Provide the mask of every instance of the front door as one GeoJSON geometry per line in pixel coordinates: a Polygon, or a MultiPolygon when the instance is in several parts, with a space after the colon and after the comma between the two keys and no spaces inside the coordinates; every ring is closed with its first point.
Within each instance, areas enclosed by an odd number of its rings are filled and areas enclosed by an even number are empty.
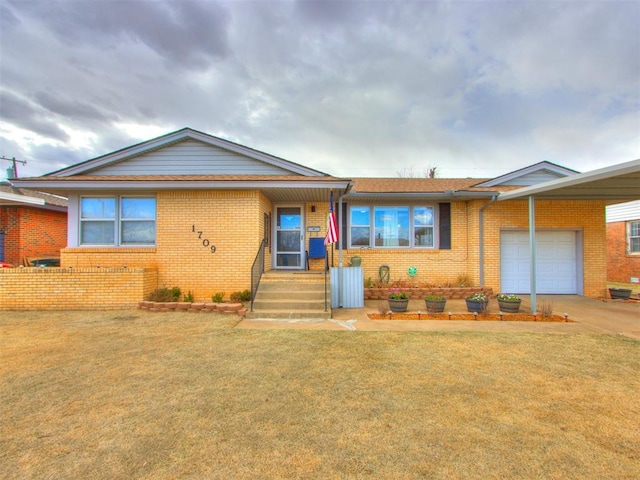
{"type": "Polygon", "coordinates": [[[282,269],[302,269],[304,264],[304,235],[302,211],[302,206],[277,206],[275,210],[275,215],[276,219],[275,226],[275,268],[282,269]]]}

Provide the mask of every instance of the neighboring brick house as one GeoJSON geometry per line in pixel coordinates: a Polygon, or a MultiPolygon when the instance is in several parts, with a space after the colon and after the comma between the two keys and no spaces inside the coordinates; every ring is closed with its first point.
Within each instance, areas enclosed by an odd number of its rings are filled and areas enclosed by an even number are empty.
{"type": "Polygon", "coordinates": [[[640,283],[640,201],[634,201],[608,206],[606,210],[607,234],[607,280],[612,282],[633,283],[640,283]]]}
{"type": "MultiPolygon", "coordinates": [[[[154,271],[153,281],[159,286],[179,286],[200,301],[209,300],[214,293],[240,291],[250,287],[252,269],[263,240],[265,270],[305,270],[310,238],[324,238],[331,191],[340,223],[341,242],[330,255],[335,266],[341,259],[346,267],[353,256],[360,256],[365,280],[377,280],[381,265],[389,266],[391,279],[435,284],[456,283],[459,277],[467,277],[472,284],[490,287],[496,292],[528,293],[530,289],[529,222],[527,202],[520,199],[501,201],[501,195],[577,176],[577,172],[546,161],[492,179],[340,178],[187,128],[36,178],[20,179],[19,185],[61,195],[69,198],[68,245],[61,252],[62,267],[69,269],[103,269],[154,271]]],[[[606,294],[605,200],[579,199],[537,199],[536,230],[537,254],[537,293],[575,294],[596,297],[606,294]]],[[[323,260],[309,260],[310,268],[323,270],[323,260]]]]}
{"type": "Polygon", "coordinates": [[[17,266],[24,264],[26,258],[48,256],[60,257],[60,250],[66,246],[67,234],[67,199],[46,193],[20,188],[15,188],[10,183],[4,182],[0,184],[0,260],[17,266]]]}

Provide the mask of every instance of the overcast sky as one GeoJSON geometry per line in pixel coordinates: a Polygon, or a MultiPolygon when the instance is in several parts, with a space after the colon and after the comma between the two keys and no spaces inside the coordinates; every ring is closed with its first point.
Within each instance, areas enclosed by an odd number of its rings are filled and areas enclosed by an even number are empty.
{"type": "MultiPolygon", "coordinates": [[[[440,177],[493,177],[546,159],[581,172],[640,158],[640,1],[389,1],[274,1],[0,0],[0,155],[29,161],[26,166],[18,165],[19,176],[37,176],[188,126],[338,176],[398,176],[399,172],[421,175],[435,165],[440,177]]],[[[0,179],[9,164],[2,161],[0,179]]]]}

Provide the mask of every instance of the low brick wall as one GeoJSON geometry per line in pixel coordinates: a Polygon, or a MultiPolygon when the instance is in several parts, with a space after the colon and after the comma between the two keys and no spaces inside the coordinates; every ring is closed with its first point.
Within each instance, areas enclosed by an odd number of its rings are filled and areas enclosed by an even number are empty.
{"type": "Polygon", "coordinates": [[[142,299],[158,287],[158,274],[156,269],[141,268],[9,268],[0,270],[0,310],[65,310],[69,309],[94,310],[135,308],[142,299]]]}
{"type": "MultiPolygon", "coordinates": [[[[401,288],[399,290],[408,294],[411,300],[418,300],[422,299],[427,295],[437,295],[446,297],[448,299],[463,299],[476,293],[483,293],[488,296],[493,296],[493,289],[489,287],[454,287],[450,288],[444,287],[431,287],[427,288],[413,287],[401,288]]],[[[387,287],[383,288],[364,288],[365,300],[380,300],[387,299],[392,287],[387,287]]]]}

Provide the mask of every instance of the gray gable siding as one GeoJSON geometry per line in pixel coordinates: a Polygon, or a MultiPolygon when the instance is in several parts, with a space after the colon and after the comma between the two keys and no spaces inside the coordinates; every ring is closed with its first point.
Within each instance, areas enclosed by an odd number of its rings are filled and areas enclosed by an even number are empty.
{"type": "Polygon", "coordinates": [[[251,158],[191,139],[183,141],[112,164],[103,167],[92,172],[92,175],[229,175],[293,175],[291,171],[251,158]]]}
{"type": "Polygon", "coordinates": [[[528,186],[565,177],[567,175],[562,175],[557,173],[546,170],[540,170],[527,174],[523,175],[501,183],[501,185],[520,186],[528,186]]]}

